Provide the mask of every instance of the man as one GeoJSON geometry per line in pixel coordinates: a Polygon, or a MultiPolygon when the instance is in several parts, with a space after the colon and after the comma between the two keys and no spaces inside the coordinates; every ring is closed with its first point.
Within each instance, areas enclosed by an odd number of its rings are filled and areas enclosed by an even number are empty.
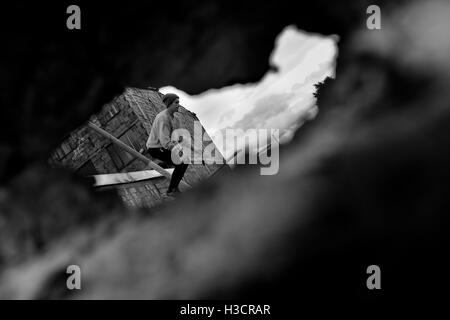
{"type": "Polygon", "coordinates": [[[155,119],[153,123],[150,135],[147,141],[146,145],[151,156],[163,161],[168,164],[175,166],[167,193],[168,197],[180,193],[178,186],[186,171],[188,164],[182,163],[177,165],[173,163],[171,156],[171,151],[177,144],[177,142],[171,140],[171,135],[173,130],[172,123],[174,113],[178,111],[179,105],[179,96],[169,93],[163,97],[163,101],[167,108],[156,115],[155,119]]]}

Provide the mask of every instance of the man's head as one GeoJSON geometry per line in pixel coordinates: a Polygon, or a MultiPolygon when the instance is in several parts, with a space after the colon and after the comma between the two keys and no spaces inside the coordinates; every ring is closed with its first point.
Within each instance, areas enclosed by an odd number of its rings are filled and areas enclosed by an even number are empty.
{"type": "Polygon", "coordinates": [[[176,94],[170,93],[166,94],[165,94],[163,98],[163,101],[165,104],[169,113],[173,115],[177,110],[178,112],[179,104],[179,98],[176,94]]]}

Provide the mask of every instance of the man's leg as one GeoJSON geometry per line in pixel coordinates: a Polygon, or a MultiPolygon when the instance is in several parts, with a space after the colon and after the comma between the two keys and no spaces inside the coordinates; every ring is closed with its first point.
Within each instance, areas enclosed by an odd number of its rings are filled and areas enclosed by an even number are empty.
{"type": "Polygon", "coordinates": [[[182,179],[188,167],[188,164],[181,163],[183,164],[176,165],[174,170],[172,176],[168,190],[168,192],[172,191],[178,188],[178,186],[182,179]]]}
{"type": "MultiPolygon", "coordinates": [[[[181,163],[183,164],[175,165],[174,171],[173,171],[171,180],[169,185],[168,192],[171,192],[178,188],[178,186],[185,173],[186,169],[187,171],[188,164],[181,163]]],[[[174,164],[171,158],[171,151],[161,148],[150,148],[149,152],[151,156],[163,161],[167,163],[167,164],[174,165],[174,164]]]]}

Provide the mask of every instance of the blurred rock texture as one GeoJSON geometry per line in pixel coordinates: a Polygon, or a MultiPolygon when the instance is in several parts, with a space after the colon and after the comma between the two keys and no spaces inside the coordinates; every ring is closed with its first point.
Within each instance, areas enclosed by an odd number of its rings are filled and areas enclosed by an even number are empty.
{"type": "Polygon", "coordinates": [[[367,1],[274,1],[262,1],[255,5],[244,2],[187,1],[168,7],[158,3],[95,6],[82,1],[83,27],[79,33],[65,30],[64,4],[49,7],[43,20],[41,3],[30,6],[18,4],[2,13],[0,32],[3,44],[0,78],[2,112],[0,167],[1,180],[0,203],[1,257],[14,256],[20,242],[28,243],[17,260],[2,260],[3,270],[0,285],[1,298],[196,298],[289,297],[305,304],[315,301],[326,305],[337,301],[347,305],[438,296],[448,283],[447,245],[450,175],[450,93],[450,37],[450,6],[444,1],[379,1],[382,11],[382,31],[370,31],[365,28],[367,1]],[[340,35],[336,79],[320,90],[318,118],[301,128],[291,143],[281,149],[279,175],[260,177],[258,167],[239,167],[230,174],[202,185],[152,214],[141,212],[106,226],[106,216],[130,216],[113,197],[103,199],[67,173],[52,171],[40,165],[65,131],[73,129],[127,86],[173,85],[192,94],[234,83],[258,81],[270,67],[268,63],[276,35],[290,23],[305,31],[340,35]],[[83,290],[73,293],[64,289],[66,265],[78,263],[83,271],[83,290]],[[375,263],[382,269],[382,291],[376,292],[366,290],[366,268],[375,263]],[[51,233],[60,220],[67,227],[51,233]],[[54,242],[63,233],[65,241],[54,242]],[[52,223],[39,227],[51,217],[52,223]]]}

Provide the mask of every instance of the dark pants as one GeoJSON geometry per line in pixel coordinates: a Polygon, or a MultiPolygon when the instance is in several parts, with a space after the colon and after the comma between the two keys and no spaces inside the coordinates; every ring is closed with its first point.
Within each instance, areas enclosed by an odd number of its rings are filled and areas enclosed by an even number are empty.
{"type": "Polygon", "coordinates": [[[173,162],[171,158],[171,151],[163,148],[149,148],[148,151],[151,156],[160,160],[170,165],[174,165],[175,167],[174,172],[173,170],[172,176],[168,190],[170,192],[177,188],[187,169],[188,165],[183,163],[176,165],[173,162]]]}

